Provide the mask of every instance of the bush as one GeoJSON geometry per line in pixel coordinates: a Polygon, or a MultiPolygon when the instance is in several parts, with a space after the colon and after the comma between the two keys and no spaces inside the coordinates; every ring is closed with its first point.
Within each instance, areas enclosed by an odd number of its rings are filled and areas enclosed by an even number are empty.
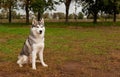
{"type": "Polygon", "coordinates": [[[78,15],[78,19],[83,19],[83,16],[82,12],[79,12],[78,15]]]}

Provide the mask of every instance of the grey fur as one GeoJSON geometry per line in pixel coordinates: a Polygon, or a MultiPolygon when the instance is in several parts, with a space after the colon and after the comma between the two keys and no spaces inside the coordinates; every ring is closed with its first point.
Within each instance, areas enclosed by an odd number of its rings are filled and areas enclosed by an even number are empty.
{"type": "Polygon", "coordinates": [[[17,65],[18,63],[20,67],[22,67],[24,63],[28,63],[29,61],[32,62],[32,69],[34,69],[35,71],[36,67],[36,60],[37,54],[38,54],[41,64],[45,67],[49,66],[46,64],[45,63],[43,59],[43,55],[44,45],[44,40],[45,30],[44,23],[44,19],[43,19],[40,21],[33,20],[32,23],[32,24],[29,36],[28,37],[24,43],[24,44],[19,56],[18,57],[17,65]]]}
{"type": "MultiPolygon", "coordinates": [[[[36,37],[32,31],[30,31],[30,35],[29,36],[24,43],[24,45],[20,53],[20,56],[24,55],[29,56],[31,54],[32,50],[32,46],[35,42],[36,43],[35,39],[37,36],[36,37]]],[[[32,28],[35,27],[37,26],[32,26],[32,28]]],[[[40,25],[40,23],[38,24],[40,25]]],[[[41,24],[44,25],[42,23],[41,24]]],[[[36,23],[35,25],[37,25],[36,23]]],[[[41,26],[43,27],[45,26],[41,26]]]]}

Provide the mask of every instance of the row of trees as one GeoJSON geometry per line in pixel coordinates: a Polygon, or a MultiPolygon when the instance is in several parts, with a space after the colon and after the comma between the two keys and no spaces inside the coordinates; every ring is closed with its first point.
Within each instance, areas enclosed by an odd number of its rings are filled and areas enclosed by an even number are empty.
{"type": "Polygon", "coordinates": [[[94,18],[94,23],[98,22],[97,21],[97,16],[99,12],[100,14],[100,12],[104,14],[112,14],[113,16],[113,21],[116,22],[116,14],[118,14],[120,10],[120,0],[84,0],[80,0],[80,3],[82,1],[83,3],[82,4],[84,8],[83,7],[83,12],[84,12],[89,15],[92,14],[94,18]]]}
{"type": "Polygon", "coordinates": [[[113,21],[116,22],[116,14],[118,14],[120,10],[120,0],[61,0],[64,2],[66,9],[66,22],[68,22],[69,7],[72,2],[74,1],[76,4],[81,5],[82,5],[83,9],[82,8],[83,13],[85,13],[89,18],[89,15],[91,15],[95,18],[93,18],[93,22],[96,23],[97,21],[98,14],[100,13],[103,14],[101,13],[105,14],[109,14],[113,15],[113,21]]]}
{"type": "Polygon", "coordinates": [[[9,18],[8,19],[10,24],[11,22],[12,16],[11,18],[12,14],[11,16],[13,10],[16,9],[22,8],[23,9],[26,11],[26,23],[29,23],[29,11],[33,11],[33,12],[38,14],[38,19],[39,21],[41,17],[44,12],[44,11],[49,10],[53,10],[55,6],[54,5],[59,3],[53,0],[0,0],[0,9],[3,9],[9,12],[9,16],[8,14],[9,18]]]}
{"type": "MultiPolygon", "coordinates": [[[[59,19],[57,20],[61,19],[65,19],[65,14],[61,12],[56,12],[58,13],[49,14],[51,13],[44,13],[43,16],[45,19],[59,19]]],[[[68,15],[68,18],[71,19],[76,19],[74,20],[79,19],[83,19],[84,17],[83,13],[81,12],[80,12],[77,14],[73,13],[68,15]]]]}
{"type": "MultiPolygon", "coordinates": [[[[54,13],[50,14],[52,13],[45,13],[41,16],[45,19],[50,19],[48,20],[53,19],[57,19],[57,20],[61,19],[65,19],[65,14],[61,12],[58,12],[54,13]]],[[[80,12],[77,14],[73,13],[68,15],[68,18],[71,19],[83,19],[84,17],[83,13],[81,12],[80,12]]],[[[11,12],[12,16],[12,19],[24,19],[27,17],[23,14],[22,16],[21,14],[16,12],[17,11],[13,11],[11,12]]],[[[0,19],[8,19],[9,18],[8,14],[9,13],[4,10],[2,10],[0,14],[0,19]]],[[[34,18],[33,17],[33,15],[31,12],[29,18],[30,19],[34,18]]],[[[89,20],[91,17],[91,19],[94,17],[89,16],[89,20]]]]}
{"type": "Polygon", "coordinates": [[[0,0],[0,9],[4,9],[8,11],[9,13],[9,22],[11,22],[12,16],[11,18],[12,14],[11,16],[13,9],[23,8],[21,9],[24,9],[26,12],[26,23],[29,23],[29,11],[34,11],[32,12],[37,13],[38,20],[40,20],[40,17],[41,19],[43,13],[47,10],[55,10],[55,5],[60,5],[58,4],[64,3],[65,7],[66,17],[65,15],[66,20],[64,21],[68,22],[69,16],[68,18],[69,12],[69,8],[71,3],[75,2],[76,6],[75,4],[75,11],[80,4],[83,8],[82,10],[85,15],[89,17],[91,15],[93,16],[93,20],[95,24],[97,21],[98,15],[99,13],[104,14],[108,14],[113,15],[113,21],[116,22],[116,14],[118,14],[120,9],[120,0],[0,0]]]}

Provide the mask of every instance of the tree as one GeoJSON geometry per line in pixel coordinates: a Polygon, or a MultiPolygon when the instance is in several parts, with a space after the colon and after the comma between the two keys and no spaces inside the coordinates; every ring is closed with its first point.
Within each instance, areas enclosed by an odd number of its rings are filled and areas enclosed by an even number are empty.
{"type": "Polygon", "coordinates": [[[66,20],[64,21],[68,22],[69,9],[70,5],[72,0],[67,0],[63,3],[65,4],[66,12],[66,20]]]}
{"type": "Polygon", "coordinates": [[[0,0],[0,10],[1,8],[2,0],[0,0]]]}
{"type": "Polygon", "coordinates": [[[44,0],[33,0],[31,6],[31,7],[33,10],[33,11],[38,13],[38,21],[40,21],[40,19],[45,9],[46,1],[44,0]]]}
{"type": "Polygon", "coordinates": [[[58,16],[57,13],[53,13],[53,19],[57,19],[58,16]]]}
{"type": "Polygon", "coordinates": [[[65,18],[65,14],[61,12],[58,12],[57,14],[59,18],[60,19],[64,19],[65,18]]]}
{"type": "Polygon", "coordinates": [[[83,11],[85,13],[89,16],[91,13],[93,15],[94,19],[94,23],[98,22],[97,21],[97,16],[99,12],[104,12],[106,14],[113,14],[113,21],[116,22],[116,14],[120,13],[119,12],[119,8],[120,10],[118,3],[119,1],[120,3],[120,0],[79,0],[81,3],[82,1],[83,11]]]}
{"type": "Polygon", "coordinates": [[[11,14],[13,15],[12,17],[14,20],[17,16],[17,15],[16,11],[12,11],[11,14]]]}
{"type": "Polygon", "coordinates": [[[49,13],[44,13],[43,16],[45,19],[49,19],[50,17],[49,18],[49,13]]]}
{"type": "Polygon", "coordinates": [[[116,22],[116,14],[119,14],[120,10],[120,0],[113,0],[113,13],[114,19],[113,17],[113,22],[116,22]]]}
{"type": "Polygon", "coordinates": [[[82,12],[79,12],[78,15],[78,19],[83,19],[83,16],[82,12]]]}
{"type": "MultiPolygon", "coordinates": [[[[77,14],[77,0],[75,0],[75,14],[77,14]]],[[[77,15],[75,15],[75,20],[77,20],[77,15]]]]}
{"type": "Polygon", "coordinates": [[[116,22],[116,14],[118,14],[120,9],[119,6],[119,4],[118,4],[120,1],[112,0],[104,0],[104,7],[103,11],[107,14],[109,14],[113,15],[113,22],[116,22]]]}
{"type": "Polygon", "coordinates": [[[5,18],[6,20],[7,16],[7,11],[5,9],[1,9],[1,17],[0,15],[1,19],[4,19],[5,18]]]}
{"type": "Polygon", "coordinates": [[[80,0],[80,2],[82,2],[83,9],[82,9],[85,14],[89,16],[91,14],[92,14],[94,18],[92,19],[94,19],[93,22],[96,23],[97,21],[97,16],[99,12],[103,9],[103,0],[80,0]]]}
{"type": "Polygon", "coordinates": [[[15,10],[17,0],[1,0],[1,7],[5,9],[6,9],[6,12],[8,9],[9,15],[8,19],[9,21],[10,24],[12,20],[12,13],[11,13],[14,8],[15,10]]]}
{"type": "Polygon", "coordinates": [[[69,14],[68,18],[69,16],[69,19],[74,19],[75,18],[75,14],[73,13],[74,14],[69,14]]]}
{"type": "Polygon", "coordinates": [[[29,10],[30,0],[26,0],[25,5],[26,17],[26,23],[29,23],[29,10]]]}
{"type": "Polygon", "coordinates": [[[113,21],[116,22],[116,15],[117,11],[116,0],[114,0],[114,9],[113,7],[114,13],[114,17],[113,21]]]}
{"type": "Polygon", "coordinates": [[[32,10],[36,13],[38,13],[38,21],[41,19],[44,12],[44,11],[49,10],[53,10],[54,8],[55,10],[54,5],[57,4],[59,3],[53,0],[47,0],[49,1],[45,0],[32,0],[31,5],[32,10]]]}
{"type": "Polygon", "coordinates": [[[20,1],[19,6],[23,9],[25,9],[26,15],[26,22],[28,25],[29,21],[29,14],[31,2],[31,0],[18,0],[20,1]]]}
{"type": "Polygon", "coordinates": [[[65,18],[65,22],[69,22],[68,21],[69,16],[68,18],[69,12],[69,8],[72,0],[61,0],[59,1],[65,4],[65,10],[66,14],[65,18]]]}

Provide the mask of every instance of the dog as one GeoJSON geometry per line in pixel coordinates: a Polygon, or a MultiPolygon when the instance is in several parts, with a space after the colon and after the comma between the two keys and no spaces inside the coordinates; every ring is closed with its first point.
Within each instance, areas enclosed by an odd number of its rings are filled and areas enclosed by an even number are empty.
{"type": "Polygon", "coordinates": [[[45,32],[44,19],[43,18],[39,21],[38,21],[34,19],[32,21],[32,25],[30,31],[30,33],[28,37],[24,43],[24,45],[18,57],[17,65],[18,63],[20,67],[23,67],[23,64],[30,62],[32,63],[32,69],[36,70],[36,63],[37,59],[36,61],[37,55],[38,54],[39,55],[39,59],[42,65],[42,66],[47,67],[48,67],[47,63],[46,65],[43,59],[44,44],[44,38],[45,32]]]}

